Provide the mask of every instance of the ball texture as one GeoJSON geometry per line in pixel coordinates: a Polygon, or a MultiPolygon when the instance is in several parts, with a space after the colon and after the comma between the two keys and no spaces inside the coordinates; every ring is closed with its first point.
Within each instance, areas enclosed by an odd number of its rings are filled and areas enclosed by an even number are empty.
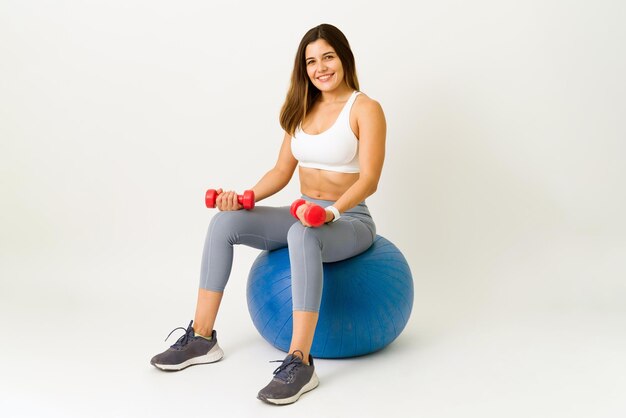
{"type": "MultiPolygon", "coordinates": [[[[317,358],[341,358],[359,356],[380,350],[397,338],[407,323],[412,309],[414,293],[412,276],[407,261],[397,247],[384,237],[377,235],[371,247],[363,253],[348,259],[323,265],[324,275],[323,293],[318,322],[310,354],[317,358]]],[[[247,285],[247,302],[250,315],[257,330],[270,344],[285,352],[289,350],[292,333],[292,306],[290,265],[288,247],[276,250],[261,252],[251,267],[247,285]]]]}

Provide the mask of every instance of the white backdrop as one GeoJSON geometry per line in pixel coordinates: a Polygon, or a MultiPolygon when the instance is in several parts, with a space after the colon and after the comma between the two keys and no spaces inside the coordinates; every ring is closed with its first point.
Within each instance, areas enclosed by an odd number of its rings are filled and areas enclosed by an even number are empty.
{"type": "MultiPolygon", "coordinates": [[[[213,211],[205,209],[202,196],[207,188],[249,189],[275,163],[282,137],[278,115],[287,87],[297,44],[307,29],[324,22],[338,26],[347,36],[355,53],[362,91],[382,104],[388,123],[387,156],[379,190],[367,200],[380,234],[394,242],[408,259],[415,279],[415,304],[407,335],[456,327],[468,318],[532,312],[611,316],[624,329],[626,278],[626,129],[622,121],[626,111],[626,57],[624,51],[626,7],[622,1],[491,1],[387,2],[199,1],[4,1],[0,5],[0,313],[8,333],[39,333],[55,339],[60,331],[105,334],[114,341],[117,326],[143,328],[146,338],[155,339],[192,316],[204,234],[213,211]]],[[[251,327],[245,308],[245,277],[257,250],[236,248],[236,262],[220,319],[222,326],[251,327]]],[[[297,173],[288,187],[262,204],[286,205],[299,196],[297,173]]],[[[6,349],[13,354],[22,353],[20,346],[6,349]]]]}

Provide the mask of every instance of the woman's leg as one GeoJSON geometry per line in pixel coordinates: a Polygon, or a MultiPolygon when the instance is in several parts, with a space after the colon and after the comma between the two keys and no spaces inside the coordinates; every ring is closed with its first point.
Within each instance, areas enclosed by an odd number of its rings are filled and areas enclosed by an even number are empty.
{"type": "Polygon", "coordinates": [[[170,348],[151,359],[151,364],[160,369],[170,371],[181,370],[192,365],[218,362],[223,356],[223,352],[217,341],[217,334],[213,328],[224,290],[230,274],[233,258],[233,244],[244,244],[260,249],[271,250],[287,245],[287,236],[290,226],[297,221],[291,216],[289,207],[258,207],[251,211],[227,211],[216,213],[210,224],[204,247],[198,301],[195,316],[186,329],[181,327],[186,332],[170,348]]]}
{"type": "Polygon", "coordinates": [[[204,336],[211,336],[216,318],[223,295],[223,292],[217,292],[199,288],[195,315],[193,324],[195,333],[204,336]]]}
{"type": "Polygon", "coordinates": [[[304,362],[307,364],[317,322],[323,287],[323,262],[333,262],[343,260],[361,253],[371,246],[375,233],[375,226],[370,217],[356,217],[346,213],[336,222],[317,228],[304,227],[301,223],[292,224],[288,234],[288,245],[290,257],[292,278],[293,321],[293,334],[289,352],[293,353],[296,349],[302,352],[304,362]]]}
{"type": "Polygon", "coordinates": [[[319,315],[318,311],[316,312],[293,310],[293,332],[290,346],[289,353],[293,353],[298,351],[302,352],[302,360],[304,364],[309,364],[309,355],[312,344],[319,315]]]}
{"type": "Polygon", "coordinates": [[[194,322],[194,332],[204,336],[210,336],[212,332],[222,298],[224,289],[229,278],[232,267],[234,249],[233,246],[241,244],[263,250],[273,250],[287,246],[287,235],[290,227],[297,221],[290,213],[290,207],[269,207],[259,206],[250,211],[244,210],[218,212],[212,219],[206,237],[202,259],[199,291],[194,322]]]}
{"type": "Polygon", "coordinates": [[[288,233],[288,243],[291,265],[293,313],[293,332],[289,354],[274,372],[274,377],[269,384],[259,391],[258,399],[274,404],[287,404],[297,401],[302,394],[314,389],[319,383],[312,360],[309,354],[317,323],[323,284],[323,262],[332,262],[342,260],[361,253],[371,246],[375,233],[375,226],[370,217],[345,214],[338,221],[315,228],[304,227],[300,222],[293,224],[288,233]],[[301,357],[302,363],[295,357],[301,357]]]}

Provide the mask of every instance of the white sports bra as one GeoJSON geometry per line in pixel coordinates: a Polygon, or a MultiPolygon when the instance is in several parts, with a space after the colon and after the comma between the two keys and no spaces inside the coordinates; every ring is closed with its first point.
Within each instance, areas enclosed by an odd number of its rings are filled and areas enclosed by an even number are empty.
{"type": "Polygon", "coordinates": [[[359,173],[360,169],[358,157],[359,142],[352,130],[350,124],[350,110],[359,92],[355,91],[347,101],[334,124],[328,130],[316,135],[311,135],[304,132],[299,124],[291,140],[291,150],[294,157],[298,160],[301,167],[312,168],[348,173],[359,173]]]}

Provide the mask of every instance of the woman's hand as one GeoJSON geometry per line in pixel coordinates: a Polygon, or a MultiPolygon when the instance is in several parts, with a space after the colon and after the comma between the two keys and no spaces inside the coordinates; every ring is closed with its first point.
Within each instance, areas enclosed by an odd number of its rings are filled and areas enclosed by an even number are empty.
{"type": "MultiPolygon", "coordinates": [[[[307,227],[314,227],[306,221],[304,214],[307,208],[311,206],[317,206],[314,203],[306,201],[306,202],[302,204],[298,207],[296,211],[296,215],[303,225],[307,227]]],[[[331,211],[326,209],[325,211],[326,217],[324,223],[328,223],[334,219],[334,215],[331,211]]]]}
{"type": "Polygon", "coordinates": [[[238,202],[238,197],[236,191],[228,191],[224,192],[221,188],[216,191],[218,195],[215,201],[217,208],[221,211],[234,211],[238,210],[243,209],[243,205],[238,202]]]}
{"type": "Polygon", "coordinates": [[[312,206],[312,203],[307,201],[299,206],[296,211],[296,215],[303,225],[307,227],[311,227],[311,225],[307,222],[306,222],[304,214],[306,210],[309,206],[312,206]]]}

